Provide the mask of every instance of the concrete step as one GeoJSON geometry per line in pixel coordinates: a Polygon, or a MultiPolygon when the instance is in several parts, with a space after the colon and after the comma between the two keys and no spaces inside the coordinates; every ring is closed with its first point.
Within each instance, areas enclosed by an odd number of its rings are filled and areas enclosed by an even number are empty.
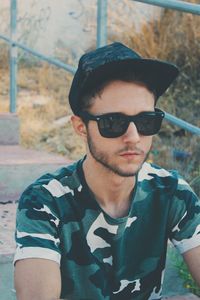
{"type": "MultiPolygon", "coordinates": [[[[15,247],[14,235],[16,214],[17,203],[16,203],[24,189],[36,179],[45,173],[49,172],[53,172],[57,169],[70,163],[70,160],[58,155],[51,154],[44,152],[26,149],[18,145],[18,137],[15,141],[14,135],[10,135],[10,131],[14,133],[14,130],[9,130],[9,135],[7,139],[5,135],[6,126],[5,122],[10,118],[14,118],[13,114],[12,116],[3,116],[5,117],[0,127],[5,126],[4,134],[0,135],[0,212],[0,300],[15,300],[16,298],[13,281],[13,264],[12,264],[15,247]],[[9,143],[13,145],[8,145],[9,143]]],[[[17,126],[14,119],[13,124],[17,126]]],[[[2,120],[1,116],[0,123],[2,120]]]]}
{"type": "Polygon", "coordinates": [[[65,165],[70,163],[70,160],[58,155],[51,154],[44,152],[26,149],[18,145],[0,145],[0,202],[14,201],[18,200],[20,195],[27,186],[40,176],[48,172],[52,172],[61,167],[65,165]]]}
{"type": "Polygon", "coordinates": [[[20,123],[17,114],[13,113],[0,113],[0,145],[18,145],[20,140],[20,123]]]}
{"type": "Polygon", "coordinates": [[[14,287],[14,283],[13,274],[14,268],[12,262],[8,261],[3,261],[5,262],[0,262],[0,300],[17,300],[16,295],[14,287]]]}

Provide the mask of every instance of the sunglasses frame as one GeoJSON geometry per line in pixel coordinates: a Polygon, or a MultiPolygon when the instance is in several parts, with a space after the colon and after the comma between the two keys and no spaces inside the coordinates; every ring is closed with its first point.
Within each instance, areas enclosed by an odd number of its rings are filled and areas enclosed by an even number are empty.
{"type": "Polygon", "coordinates": [[[148,111],[142,112],[136,115],[132,116],[123,114],[124,113],[116,112],[107,113],[100,115],[93,115],[86,111],[81,112],[80,116],[84,122],[87,121],[92,120],[97,122],[100,135],[107,138],[114,138],[122,136],[126,131],[131,122],[133,122],[137,129],[137,122],[135,123],[141,116],[153,116],[157,117],[158,121],[160,122],[158,130],[156,130],[156,132],[152,134],[141,134],[138,130],[139,134],[146,136],[151,135],[157,134],[160,129],[162,122],[163,118],[165,117],[165,113],[161,110],[157,108],[155,108],[155,111],[148,111]],[[103,129],[100,127],[99,122],[101,120],[107,116],[109,117],[114,116],[123,116],[125,119],[128,125],[125,131],[119,134],[119,136],[116,132],[112,137],[112,134],[102,134],[103,129]]]}

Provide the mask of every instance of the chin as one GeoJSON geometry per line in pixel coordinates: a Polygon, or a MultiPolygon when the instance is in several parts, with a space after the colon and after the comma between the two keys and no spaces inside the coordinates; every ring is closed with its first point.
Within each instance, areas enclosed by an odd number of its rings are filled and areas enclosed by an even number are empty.
{"type": "Polygon", "coordinates": [[[135,172],[137,173],[138,171],[142,166],[144,162],[142,160],[141,162],[133,163],[129,163],[128,165],[124,166],[124,169],[122,166],[122,170],[123,168],[126,173],[126,171],[128,172],[132,172],[136,173],[135,172]]]}
{"type": "Polygon", "coordinates": [[[122,177],[132,177],[136,175],[137,175],[138,171],[141,169],[142,165],[143,164],[139,165],[133,168],[134,167],[130,168],[120,168],[113,170],[115,174],[116,174],[122,177]]]}

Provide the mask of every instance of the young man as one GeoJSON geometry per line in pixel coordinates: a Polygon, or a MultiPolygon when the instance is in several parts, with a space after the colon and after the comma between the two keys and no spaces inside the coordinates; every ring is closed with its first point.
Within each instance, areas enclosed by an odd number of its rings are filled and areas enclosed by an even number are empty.
{"type": "Polygon", "coordinates": [[[161,299],[168,238],[180,250],[195,280],[200,284],[200,202],[189,186],[175,171],[171,172],[145,162],[152,145],[152,136],[159,131],[165,113],[155,107],[158,99],[166,90],[179,73],[175,65],[161,61],[141,58],[137,53],[120,43],[115,43],[85,54],[80,60],[78,68],[73,80],[69,96],[70,104],[73,112],[72,121],[75,131],[86,143],[86,156],[81,160],[63,168],[54,174],[46,174],[26,189],[22,195],[19,203],[16,234],[17,248],[15,258],[15,281],[18,299],[22,300],[35,299],[47,300],[61,298],[77,300],[96,300],[161,299]]]}

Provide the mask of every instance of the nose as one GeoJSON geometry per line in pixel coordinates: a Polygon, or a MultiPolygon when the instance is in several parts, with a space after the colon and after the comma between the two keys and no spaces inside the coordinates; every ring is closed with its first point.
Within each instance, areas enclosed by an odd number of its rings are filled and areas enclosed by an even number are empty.
{"type": "Polygon", "coordinates": [[[134,122],[130,122],[129,126],[128,126],[127,130],[123,136],[123,138],[124,142],[129,143],[127,142],[138,143],[140,140],[140,134],[139,134],[135,125],[134,122]]]}

